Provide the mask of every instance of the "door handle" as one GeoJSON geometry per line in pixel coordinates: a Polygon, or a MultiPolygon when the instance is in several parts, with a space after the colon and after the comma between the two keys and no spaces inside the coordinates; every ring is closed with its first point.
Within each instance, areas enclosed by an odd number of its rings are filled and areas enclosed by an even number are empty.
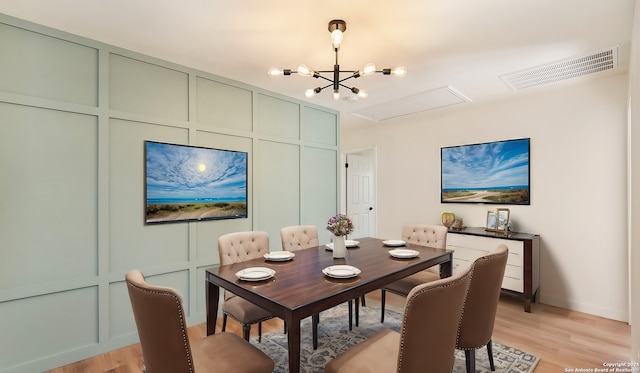
{"type": "Polygon", "coordinates": [[[369,211],[373,210],[373,207],[369,207],[369,211]]]}

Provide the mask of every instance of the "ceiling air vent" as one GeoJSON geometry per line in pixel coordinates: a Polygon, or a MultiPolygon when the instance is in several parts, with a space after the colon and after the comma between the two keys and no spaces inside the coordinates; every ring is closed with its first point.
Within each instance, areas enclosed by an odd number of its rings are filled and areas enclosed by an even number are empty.
{"type": "Polygon", "coordinates": [[[613,69],[618,66],[618,45],[607,49],[595,52],[585,56],[567,59],[560,61],[513,73],[499,76],[505,83],[514,90],[520,90],[579,77],[613,69]]]}

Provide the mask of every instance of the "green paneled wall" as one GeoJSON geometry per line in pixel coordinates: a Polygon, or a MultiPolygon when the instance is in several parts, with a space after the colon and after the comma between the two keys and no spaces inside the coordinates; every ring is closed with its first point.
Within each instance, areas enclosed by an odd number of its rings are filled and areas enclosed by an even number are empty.
{"type": "Polygon", "coordinates": [[[0,14],[0,193],[0,373],[45,371],[138,341],[123,275],[131,268],[141,268],[151,283],[174,287],[183,294],[189,325],[205,321],[204,269],[218,263],[217,236],[233,231],[264,230],[270,233],[272,250],[280,249],[279,229],[285,225],[316,224],[322,231],[327,218],[338,210],[338,113],[234,81],[23,21],[0,14]],[[249,154],[248,218],[145,226],[144,221],[144,140],[245,151],[249,154]]]}

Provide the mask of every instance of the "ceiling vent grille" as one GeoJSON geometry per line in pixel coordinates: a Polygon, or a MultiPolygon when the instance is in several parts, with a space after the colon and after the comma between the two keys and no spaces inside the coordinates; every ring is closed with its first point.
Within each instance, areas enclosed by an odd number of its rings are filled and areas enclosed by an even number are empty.
{"type": "Polygon", "coordinates": [[[500,76],[500,77],[508,86],[514,90],[520,90],[588,75],[616,68],[618,65],[618,46],[616,46],[580,57],[567,59],[526,70],[500,76]]]}

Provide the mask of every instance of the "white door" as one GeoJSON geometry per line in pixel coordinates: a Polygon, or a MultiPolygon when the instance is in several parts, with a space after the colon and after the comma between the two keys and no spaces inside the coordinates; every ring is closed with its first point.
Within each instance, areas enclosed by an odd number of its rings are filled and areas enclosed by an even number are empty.
{"type": "Polygon", "coordinates": [[[374,198],[373,157],[357,154],[347,154],[346,159],[346,198],[347,214],[352,220],[354,224],[354,231],[349,237],[356,239],[362,237],[375,237],[374,218],[375,213],[373,204],[374,198]]]}

